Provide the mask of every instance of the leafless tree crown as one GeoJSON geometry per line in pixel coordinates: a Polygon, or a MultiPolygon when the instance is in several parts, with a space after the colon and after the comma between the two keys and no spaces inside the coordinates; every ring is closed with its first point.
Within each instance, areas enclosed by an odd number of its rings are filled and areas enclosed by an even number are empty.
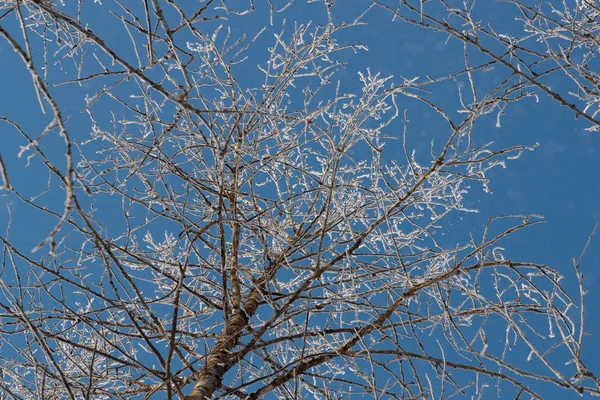
{"type": "Polygon", "coordinates": [[[30,75],[28,118],[1,114],[2,135],[11,135],[17,145],[0,146],[1,191],[13,204],[4,211],[10,218],[0,238],[3,253],[0,286],[0,399],[303,399],[542,398],[545,386],[600,396],[600,381],[584,364],[584,292],[579,257],[569,278],[580,291],[567,292],[561,274],[550,266],[516,260],[504,248],[513,233],[542,221],[537,215],[505,215],[473,228],[470,235],[452,240],[451,220],[471,210],[469,192],[489,189],[489,170],[506,166],[536,145],[497,146],[479,122],[493,117],[497,127],[516,101],[533,108],[540,98],[565,106],[592,131],[597,130],[600,93],[597,63],[600,8],[592,0],[486,2],[433,0],[356,1],[236,2],[227,0],[51,1],[0,1],[1,56],[30,75]],[[353,62],[368,60],[365,43],[351,41],[375,23],[395,25],[399,36],[405,27],[437,31],[446,46],[460,46],[461,67],[437,75],[435,68],[418,77],[405,76],[401,70],[388,77],[370,67],[351,74],[353,62]],[[480,6],[504,11],[512,26],[503,30],[476,18],[480,6]],[[45,179],[46,186],[20,178],[7,159],[16,155],[45,179]],[[412,132],[430,122],[427,150],[418,150],[412,132]],[[41,130],[31,129],[31,118],[45,121],[41,130]]]}

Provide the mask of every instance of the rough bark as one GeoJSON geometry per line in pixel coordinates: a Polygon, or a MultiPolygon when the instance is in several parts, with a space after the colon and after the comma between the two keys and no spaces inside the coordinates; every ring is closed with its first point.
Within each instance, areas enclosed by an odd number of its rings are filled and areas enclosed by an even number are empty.
{"type": "Polygon", "coordinates": [[[206,358],[204,366],[197,372],[195,385],[192,391],[185,399],[188,400],[205,400],[210,399],[212,395],[220,386],[224,375],[235,363],[230,354],[239,341],[240,336],[247,325],[250,317],[254,315],[258,307],[261,295],[261,290],[257,286],[250,294],[244,305],[244,311],[234,312],[232,318],[227,322],[225,330],[220,334],[215,345],[206,358]]]}

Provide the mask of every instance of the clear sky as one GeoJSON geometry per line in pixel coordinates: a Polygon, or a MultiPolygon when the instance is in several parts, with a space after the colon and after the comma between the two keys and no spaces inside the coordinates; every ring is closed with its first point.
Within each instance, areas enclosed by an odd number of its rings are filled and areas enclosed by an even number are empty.
{"type": "MultiPolygon", "coordinates": [[[[468,213],[452,215],[442,227],[447,243],[466,240],[471,232],[480,233],[488,217],[505,214],[541,214],[547,222],[515,234],[506,244],[505,254],[512,258],[544,263],[562,272],[573,295],[578,296],[572,259],[579,256],[595,224],[600,222],[600,133],[585,131],[589,123],[575,118],[571,111],[542,95],[538,99],[528,98],[509,106],[498,128],[495,114],[482,119],[475,131],[501,146],[540,143],[535,151],[526,153],[520,158],[492,171],[490,188],[493,193],[486,193],[474,184],[465,204],[480,211],[476,214],[468,213]]],[[[463,66],[462,44],[444,34],[392,21],[389,14],[375,10],[367,16],[368,25],[349,31],[343,40],[365,43],[370,50],[353,54],[347,53],[348,66],[339,76],[348,86],[355,80],[357,72],[367,68],[399,79],[442,75],[463,66]]],[[[5,40],[0,40],[0,117],[9,117],[33,136],[37,136],[51,120],[41,112],[31,85],[31,79],[22,62],[5,40]]],[[[18,158],[23,141],[8,123],[0,121],[0,151],[12,184],[22,192],[32,196],[43,191],[49,181],[37,157],[28,162],[26,151],[18,158]]],[[[592,371],[600,372],[600,236],[592,241],[581,268],[585,278],[587,330],[592,335],[587,338],[587,351],[584,358],[592,371]]],[[[7,207],[10,202],[13,216],[12,237],[15,242],[32,248],[44,238],[54,221],[29,210],[7,192],[0,194],[0,229],[6,229],[9,216],[7,207]]],[[[259,3],[254,17],[233,17],[228,21],[235,36],[247,31],[249,37],[264,25],[268,28],[258,43],[269,43],[285,16],[288,24],[318,19],[314,12],[319,6],[299,0],[282,15],[275,14],[274,27],[270,27],[268,14],[259,3]]],[[[130,61],[136,60],[129,51],[129,40],[120,21],[109,16],[107,9],[115,6],[112,0],[105,0],[101,4],[91,1],[82,8],[91,28],[130,61]]],[[[74,142],[81,143],[89,137],[89,119],[79,111],[84,107],[83,95],[97,84],[93,82],[82,86],[68,85],[51,87],[65,115],[71,115],[67,126],[74,142]]],[[[422,107],[409,103],[409,118],[415,121],[409,128],[410,145],[419,152],[428,152],[431,141],[439,137],[442,123],[422,107]]],[[[502,29],[518,31],[521,25],[514,20],[508,4],[479,0],[477,16],[480,20],[502,29]]],[[[469,84],[462,78],[436,86],[432,99],[456,116],[459,107],[458,88],[469,84]]],[[[41,148],[61,166],[63,144],[55,131],[40,140],[41,148]]],[[[351,0],[337,5],[334,13],[340,20],[353,17],[366,1],[351,0]]],[[[72,78],[74,68],[67,62],[62,66],[55,66],[48,77],[51,83],[72,78]]],[[[64,199],[62,191],[52,189],[44,197],[49,207],[59,208],[64,199]]],[[[0,20],[0,25],[11,32],[19,32],[14,15],[0,20]]],[[[259,76],[249,62],[239,77],[250,82],[259,76]]],[[[492,70],[478,78],[484,88],[486,79],[493,83],[503,72],[492,70]]],[[[35,61],[41,66],[41,41],[33,39],[35,61]]],[[[392,160],[397,142],[390,141],[386,146],[386,157],[392,160]]],[[[99,214],[110,223],[111,211],[96,203],[99,214]]],[[[259,61],[264,50],[258,46],[252,56],[259,61]]],[[[552,84],[568,88],[568,82],[556,79],[552,84]]],[[[72,13],[72,5],[58,7],[72,13]]]]}

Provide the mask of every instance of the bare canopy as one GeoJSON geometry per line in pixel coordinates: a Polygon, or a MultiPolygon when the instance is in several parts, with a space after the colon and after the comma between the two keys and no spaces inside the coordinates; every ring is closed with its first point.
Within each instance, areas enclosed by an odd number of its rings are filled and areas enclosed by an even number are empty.
{"type": "Polygon", "coordinates": [[[1,58],[28,76],[29,117],[0,114],[1,136],[14,138],[0,146],[0,193],[11,202],[0,239],[3,254],[0,284],[0,399],[301,399],[540,398],[545,387],[600,396],[600,381],[584,362],[584,291],[579,257],[570,271],[514,258],[504,247],[514,233],[543,221],[536,215],[501,215],[461,236],[451,228],[455,216],[474,211],[468,199],[472,191],[489,191],[489,170],[506,166],[537,145],[500,146],[477,124],[492,115],[498,127],[514,103],[545,97],[567,108],[593,131],[598,129],[599,76],[593,67],[599,48],[600,10],[594,1],[577,0],[530,6],[528,1],[356,1],[236,2],[227,0],[49,1],[0,1],[1,58]],[[353,63],[370,64],[365,43],[355,40],[375,24],[395,24],[399,36],[408,25],[440,34],[444,43],[461,44],[460,68],[425,71],[420,77],[406,77],[391,66],[393,77],[365,67],[350,75],[353,63]],[[479,8],[493,4],[516,18],[518,29],[503,32],[474,16],[479,8]],[[423,147],[410,137],[416,123],[430,128],[423,147]],[[18,178],[16,155],[36,173],[31,180],[18,178]],[[465,85],[449,93],[448,85],[461,78],[465,85]],[[568,280],[580,289],[570,293],[562,284],[568,280]]]}

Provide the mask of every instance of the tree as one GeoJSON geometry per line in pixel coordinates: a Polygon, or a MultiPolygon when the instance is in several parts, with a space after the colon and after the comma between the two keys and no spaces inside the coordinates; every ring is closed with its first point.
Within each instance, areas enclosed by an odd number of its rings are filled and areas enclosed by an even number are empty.
{"type": "Polygon", "coordinates": [[[2,242],[0,391],[14,399],[261,398],[409,398],[486,397],[542,398],[543,384],[598,395],[600,380],[584,364],[584,291],[579,258],[571,280],[579,284],[579,293],[570,293],[557,270],[543,264],[515,260],[501,247],[516,232],[542,221],[535,215],[502,215],[472,229],[469,240],[447,243],[441,236],[457,214],[474,211],[467,200],[473,188],[488,188],[490,170],[508,164],[536,145],[497,146],[477,124],[494,114],[498,125],[513,103],[544,95],[567,107],[596,131],[600,76],[594,70],[600,9],[592,1],[575,1],[554,12],[551,4],[511,0],[497,5],[515,12],[524,29],[502,33],[476,18],[475,1],[452,5],[444,1],[356,2],[350,11],[334,1],[241,6],[225,0],[197,2],[171,1],[49,3],[5,0],[0,25],[3,48],[11,47],[30,76],[37,109],[46,114],[47,126],[39,134],[22,127],[24,121],[2,115],[3,129],[20,136],[20,147],[2,147],[2,154],[23,155],[39,175],[44,170],[48,181],[43,191],[32,181],[13,179],[11,163],[0,160],[4,194],[20,206],[11,213],[2,242]],[[435,76],[394,79],[364,68],[356,80],[337,78],[366,46],[350,39],[375,16],[380,24],[392,20],[438,31],[464,48],[462,68],[435,76]],[[431,121],[443,121],[426,152],[417,150],[411,136],[410,109],[434,111],[431,121]],[[434,93],[459,77],[470,84],[458,89],[459,113],[434,93]],[[16,219],[29,217],[38,221],[26,231],[45,235],[39,243],[22,242],[16,219]],[[310,9],[312,21],[289,22],[300,9],[310,9]],[[66,109],[85,100],[82,115],[66,109]],[[500,78],[491,86],[489,73],[500,78]]]}

